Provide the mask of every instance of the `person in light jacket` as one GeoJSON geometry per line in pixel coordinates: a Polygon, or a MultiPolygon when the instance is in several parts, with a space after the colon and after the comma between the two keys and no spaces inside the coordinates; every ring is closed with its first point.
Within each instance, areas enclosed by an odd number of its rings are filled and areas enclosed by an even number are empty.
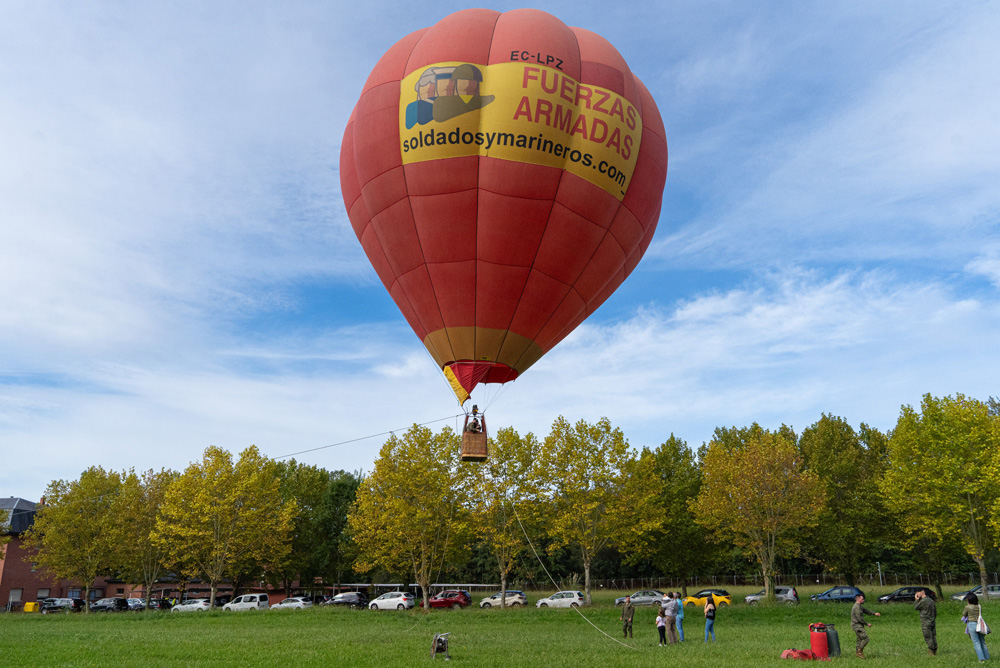
{"type": "Polygon", "coordinates": [[[973,593],[969,593],[966,599],[967,604],[963,612],[963,619],[966,620],[966,632],[972,638],[974,649],[981,664],[990,659],[990,655],[985,643],[985,635],[976,631],[977,624],[981,615],[981,607],[977,595],[973,593]]]}

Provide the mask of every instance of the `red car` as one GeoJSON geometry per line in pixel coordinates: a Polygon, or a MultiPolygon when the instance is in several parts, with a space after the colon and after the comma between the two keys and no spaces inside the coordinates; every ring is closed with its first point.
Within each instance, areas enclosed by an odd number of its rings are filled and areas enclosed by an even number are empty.
{"type": "Polygon", "coordinates": [[[470,605],[472,601],[470,594],[463,590],[444,590],[435,595],[434,597],[430,598],[428,602],[431,608],[447,608],[458,609],[466,607],[470,605]]]}

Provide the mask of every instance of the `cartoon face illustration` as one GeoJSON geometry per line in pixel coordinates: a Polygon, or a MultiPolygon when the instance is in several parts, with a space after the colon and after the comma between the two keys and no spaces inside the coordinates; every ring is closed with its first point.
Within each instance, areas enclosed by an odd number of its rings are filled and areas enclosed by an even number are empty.
{"type": "Polygon", "coordinates": [[[480,85],[483,80],[482,70],[468,63],[453,67],[430,67],[421,74],[414,87],[418,98],[406,107],[406,128],[410,129],[416,125],[424,125],[432,120],[442,122],[481,108],[494,100],[495,96],[480,96],[480,85]]]}

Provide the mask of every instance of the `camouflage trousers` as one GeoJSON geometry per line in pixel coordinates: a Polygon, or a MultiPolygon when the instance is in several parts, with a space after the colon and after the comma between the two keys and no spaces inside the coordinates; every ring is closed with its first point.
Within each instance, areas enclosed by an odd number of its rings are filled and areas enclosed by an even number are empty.
{"type": "Polygon", "coordinates": [[[922,623],[921,626],[923,636],[929,650],[933,651],[937,651],[936,630],[936,623],[932,622],[930,623],[922,623]]]}
{"type": "Polygon", "coordinates": [[[864,650],[870,639],[866,631],[866,627],[852,627],[856,634],[857,638],[856,651],[860,653],[864,650]]]}

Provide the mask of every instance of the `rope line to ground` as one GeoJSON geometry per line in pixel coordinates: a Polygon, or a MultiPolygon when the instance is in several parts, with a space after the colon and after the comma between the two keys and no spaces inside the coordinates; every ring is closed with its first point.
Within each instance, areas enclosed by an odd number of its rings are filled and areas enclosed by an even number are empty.
{"type": "MultiPolygon", "coordinates": [[[[273,459],[278,460],[303,454],[339,446],[388,435],[404,431],[410,427],[405,427],[370,435],[347,440],[327,445],[300,451],[276,457],[273,459]]],[[[463,414],[451,415],[419,424],[415,426],[424,426],[465,416],[463,414]]]]}
{"type": "MultiPolygon", "coordinates": [[[[549,572],[540,558],[521,521],[516,509],[512,503],[512,509],[526,540],[543,570],[558,591],[559,586],[549,572]]],[[[626,648],[639,652],[638,648],[627,644],[613,637],[595,624],[582,612],[578,606],[574,606],[573,609],[589,624],[596,630],[611,640],[626,648]]]]}

